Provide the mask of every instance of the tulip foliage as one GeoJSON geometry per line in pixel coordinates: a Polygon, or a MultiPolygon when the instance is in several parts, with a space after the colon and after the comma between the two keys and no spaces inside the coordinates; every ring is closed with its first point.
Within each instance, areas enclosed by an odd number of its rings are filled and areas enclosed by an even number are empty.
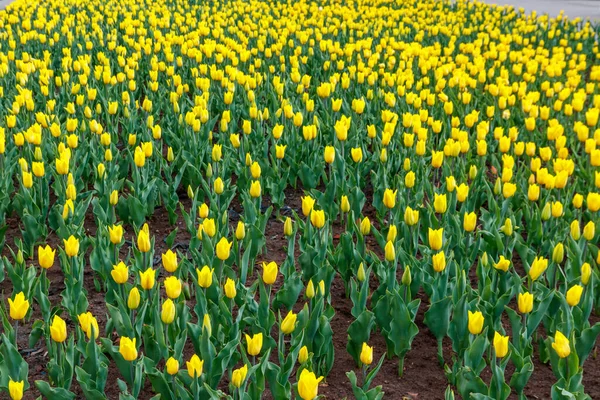
{"type": "Polygon", "coordinates": [[[117,390],[120,399],[258,399],[268,390],[275,399],[317,399],[337,361],[334,337],[347,338],[345,350],[353,361],[346,385],[358,399],[381,399],[386,388],[373,384],[384,363],[397,362],[400,384],[416,335],[431,335],[438,344],[438,361],[447,378],[446,398],[506,399],[513,393],[522,398],[537,361],[550,365],[556,379],[540,397],[585,399],[584,365],[593,353],[600,326],[590,316],[600,311],[598,268],[600,260],[596,222],[600,222],[600,60],[598,26],[579,19],[551,18],[471,1],[308,1],[56,0],[39,3],[18,0],[0,13],[0,204],[1,285],[0,389],[16,400],[31,392],[53,399],[108,399],[107,390],[117,390]],[[24,349],[43,349],[45,379],[32,381],[24,349]],[[351,307],[347,329],[333,332],[344,295],[351,307]]]}

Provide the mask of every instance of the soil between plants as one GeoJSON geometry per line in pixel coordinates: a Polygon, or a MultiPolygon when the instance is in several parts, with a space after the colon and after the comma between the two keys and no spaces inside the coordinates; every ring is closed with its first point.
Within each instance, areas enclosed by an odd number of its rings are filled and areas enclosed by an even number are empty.
{"type": "MultiPolygon", "coordinates": [[[[398,376],[398,357],[386,359],[372,386],[382,385],[385,399],[432,400],[444,399],[444,393],[448,385],[444,372],[437,359],[437,341],[422,321],[429,302],[421,291],[421,304],[415,321],[419,331],[405,360],[403,377],[398,376]]],[[[353,399],[352,389],[345,372],[352,370],[360,377],[360,370],[346,350],[347,330],[353,319],[350,311],[352,306],[351,300],[346,298],[342,281],[337,276],[330,287],[331,301],[336,313],[331,322],[335,357],[333,369],[319,387],[319,393],[327,399],[353,399]]],[[[47,380],[46,365],[49,361],[43,341],[39,341],[33,349],[28,344],[30,329],[33,321],[41,318],[39,310],[33,304],[33,313],[30,321],[20,328],[18,341],[19,349],[29,366],[29,388],[23,399],[36,399],[41,395],[33,383],[37,380],[47,380]]],[[[151,232],[155,239],[155,264],[160,264],[160,255],[167,250],[165,239],[174,229],[178,229],[175,242],[185,246],[191,239],[180,215],[174,227],[168,224],[168,212],[160,206],[148,221],[151,232]]],[[[541,364],[535,344],[534,371],[525,389],[525,395],[531,399],[550,399],[550,387],[557,381],[549,365],[541,364]]],[[[272,215],[266,227],[267,249],[266,258],[279,263],[285,259],[287,240],[283,235],[283,223],[272,215]]],[[[96,316],[101,330],[106,325],[107,316],[104,293],[95,291],[92,270],[86,265],[85,282],[90,311],[96,316]]],[[[599,343],[595,347],[585,364],[583,380],[587,394],[593,399],[600,399],[600,360],[597,356],[599,343]]],[[[49,299],[53,306],[59,305],[62,299],[60,294],[64,288],[64,277],[60,269],[56,266],[47,271],[50,282],[49,299]]],[[[15,248],[13,240],[20,237],[20,221],[15,216],[7,218],[8,227],[6,245],[1,254],[13,262],[9,247],[15,248]]],[[[111,360],[105,393],[109,399],[118,399],[119,393],[116,381],[120,376],[115,364],[111,360]]],[[[300,213],[303,190],[288,188],[286,192],[286,205],[300,213]]],[[[374,347],[374,360],[378,360],[385,352],[385,340],[378,331],[371,333],[371,343],[374,347]]],[[[0,284],[0,298],[4,303],[13,290],[8,278],[0,284]]],[[[229,208],[235,211],[230,217],[230,222],[234,228],[242,208],[236,197],[229,208]]],[[[371,205],[372,193],[366,190],[367,202],[363,211],[373,222],[377,219],[371,205]]],[[[85,223],[87,234],[92,236],[96,235],[96,226],[90,211],[85,223]]],[[[450,341],[447,337],[444,342],[444,354],[447,365],[452,363],[452,350],[450,341]]],[[[154,395],[147,379],[138,398],[147,400],[154,395]]],[[[55,248],[63,245],[52,232],[45,242],[55,248]]],[[[80,400],[84,398],[75,376],[71,389],[80,400]]],[[[382,257],[382,251],[373,240],[367,240],[368,248],[382,257]]],[[[333,225],[334,246],[343,228],[338,224],[333,225]]],[[[125,240],[131,240],[133,229],[125,225],[125,240]]],[[[191,203],[182,192],[180,197],[185,208],[189,209],[191,203]]],[[[489,383],[491,376],[487,368],[481,375],[484,382],[489,383]]],[[[186,346],[183,358],[188,359],[193,353],[191,346],[186,346]]],[[[507,382],[514,369],[510,362],[506,371],[507,382]]],[[[76,322],[67,320],[67,329],[72,332],[76,322]]],[[[126,243],[121,250],[121,255],[126,257],[129,247],[126,243]]],[[[590,319],[591,324],[600,320],[594,313],[590,319]]],[[[265,399],[273,399],[268,389],[264,394],[265,399]]],[[[8,398],[7,393],[0,393],[0,399],[8,398]]],[[[37,260],[31,259],[26,264],[37,264],[37,260]]],[[[226,391],[226,382],[222,382],[220,388],[226,391]]],[[[269,198],[264,198],[263,205],[269,205],[269,198]]],[[[517,394],[512,392],[510,399],[517,399],[517,394]]],[[[296,258],[300,254],[296,245],[296,258]]],[[[454,398],[461,399],[456,392],[454,398]]]]}

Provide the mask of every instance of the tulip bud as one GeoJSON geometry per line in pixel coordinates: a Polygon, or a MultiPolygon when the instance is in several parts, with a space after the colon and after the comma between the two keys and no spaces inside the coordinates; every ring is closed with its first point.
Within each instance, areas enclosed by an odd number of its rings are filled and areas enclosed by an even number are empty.
{"type": "Polygon", "coordinates": [[[308,351],[307,346],[302,346],[302,347],[299,352],[298,356],[298,360],[300,364],[305,364],[308,359],[309,355],[308,351]]]}
{"type": "Polygon", "coordinates": [[[310,280],[307,285],[305,292],[305,294],[308,299],[312,299],[315,295],[315,291],[313,282],[310,280]]]}
{"type": "Polygon", "coordinates": [[[284,235],[289,237],[292,235],[293,231],[292,221],[290,217],[286,217],[286,219],[284,223],[284,235]]]}
{"type": "Polygon", "coordinates": [[[401,283],[406,286],[410,286],[412,282],[412,278],[410,270],[410,267],[407,265],[404,270],[401,280],[401,283]]]}
{"type": "Polygon", "coordinates": [[[212,164],[208,164],[206,168],[206,176],[207,178],[211,178],[213,174],[212,164]]]}
{"type": "Polygon", "coordinates": [[[361,262],[359,266],[357,274],[357,278],[359,282],[363,282],[366,278],[366,275],[363,263],[361,262]]]}
{"type": "Polygon", "coordinates": [[[583,235],[586,240],[591,241],[594,239],[595,233],[595,224],[593,221],[589,221],[584,227],[583,231],[583,235]]]}
{"type": "Polygon", "coordinates": [[[348,198],[345,194],[341,198],[341,211],[345,213],[348,213],[350,210],[350,206],[348,198]]]}
{"type": "Polygon", "coordinates": [[[551,217],[552,213],[552,211],[550,203],[546,203],[544,206],[543,211],[542,209],[541,217],[543,221],[547,221],[551,217]]]}
{"type": "Polygon", "coordinates": [[[582,265],[581,270],[581,281],[583,285],[587,285],[589,282],[592,272],[590,264],[586,262],[582,265]]]}
{"type": "Polygon", "coordinates": [[[484,252],[480,259],[481,262],[484,267],[488,267],[489,263],[488,256],[487,252],[484,252]]]}
{"type": "Polygon", "coordinates": [[[388,241],[385,246],[385,259],[390,262],[395,260],[395,248],[393,242],[389,241],[388,241]]]}
{"type": "Polygon", "coordinates": [[[364,217],[362,221],[361,220],[360,228],[361,234],[364,236],[368,235],[370,233],[371,227],[370,221],[368,217],[364,217]]]}
{"type": "Polygon", "coordinates": [[[166,365],[166,370],[169,375],[176,375],[179,370],[179,363],[175,358],[171,357],[167,360],[166,365]]]}
{"type": "Polygon", "coordinates": [[[562,243],[557,243],[559,244],[556,244],[553,250],[552,256],[552,260],[556,263],[558,264],[562,263],[562,262],[564,258],[564,247],[562,243]]]}
{"type": "Polygon", "coordinates": [[[139,290],[135,287],[133,287],[129,292],[127,304],[129,309],[133,310],[138,308],[140,303],[140,295],[139,290]]]}
{"type": "Polygon", "coordinates": [[[367,343],[363,343],[360,355],[360,359],[361,363],[365,365],[369,365],[372,363],[373,359],[373,347],[368,347],[367,343]]]}

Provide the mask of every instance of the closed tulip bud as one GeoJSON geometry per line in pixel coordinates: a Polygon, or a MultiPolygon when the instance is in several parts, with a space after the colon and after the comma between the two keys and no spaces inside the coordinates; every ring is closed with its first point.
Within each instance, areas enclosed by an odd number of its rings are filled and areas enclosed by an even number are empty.
{"type": "Polygon", "coordinates": [[[164,324],[171,324],[174,320],[176,311],[175,306],[175,305],[171,299],[167,299],[163,304],[162,306],[161,315],[161,319],[164,324]]]}
{"type": "Polygon", "coordinates": [[[187,194],[188,198],[193,199],[194,197],[194,192],[191,186],[192,185],[188,185],[187,190],[187,194]]]}
{"type": "Polygon", "coordinates": [[[508,336],[504,336],[497,332],[496,331],[494,336],[493,343],[493,344],[496,356],[496,357],[501,358],[505,357],[507,354],[509,349],[508,342],[509,338],[508,336]]]}
{"type": "Polygon", "coordinates": [[[563,206],[561,202],[557,201],[552,203],[551,213],[554,218],[557,218],[562,216],[563,214],[563,206]]]}
{"type": "Polygon", "coordinates": [[[244,366],[233,371],[232,374],[231,382],[234,387],[239,388],[241,387],[245,380],[247,375],[248,370],[248,366],[245,364],[244,366]]]}
{"type": "Polygon", "coordinates": [[[237,292],[235,283],[232,279],[228,278],[227,279],[224,288],[225,296],[230,299],[236,298],[235,297],[237,292]]]}
{"type": "Polygon", "coordinates": [[[212,284],[213,275],[214,269],[210,269],[209,267],[205,265],[201,270],[197,269],[196,270],[198,279],[198,283],[200,287],[205,288],[209,288],[212,284]]]}
{"type": "Polygon", "coordinates": [[[222,194],[224,190],[224,183],[220,177],[217,177],[214,182],[213,185],[214,192],[218,195],[222,194]]]}
{"type": "Polygon", "coordinates": [[[463,227],[465,231],[470,232],[474,231],[477,221],[477,216],[474,211],[470,213],[465,213],[463,219],[463,227]]]}
{"type": "Polygon", "coordinates": [[[484,322],[484,318],[483,314],[479,311],[471,312],[469,309],[468,314],[468,327],[470,334],[477,335],[481,333],[483,328],[484,322]]]}
{"type": "Polygon", "coordinates": [[[562,243],[557,243],[559,244],[556,244],[553,250],[552,256],[552,260],[556,263],[561,264],[564,258],[564,247],[562,243]]]}
{"type": "Polygon", "coordinates": [[[418,223],[419,219],[419,211],[415,210],[414,211],[411,207],[407,207],[404,214],[404,220],[407,225],[412,226],[416,225],[418,223]]]}
{"type": "Polygon", "coordinates": [[[389,228],[386,240],[394,242],[397,236],[397,228],[395,225],[391,225],[389,228]]]}
{"type": "Polygon", "coordinates": [[[224,261],[228,259],[230,255],[230,250],[233,242],[229,242],[225,237],[222,237],[216,246],[216,254],[218,258],[222,261],[224,261]]]}
{"type": "Polygon", "coordinates": [[[443,214],[446,212],[447,208],[447,204],[446,195],[444,194],[440,195],[435,193],[434,198],[434,206],[435,212],[439,214],[443,214]]]}
{"type": "Polygon", "coordinates": [[[536,257],[533,262],[530,268],[529,273],[529,277],[534,281],[538,279],[545,271],[547,268],[548,264],[548,260],[541,257],[536,257]]]}
{"type": "Polygon", "coordinates": [[[172,376],[177,374],[179,370],[179,363],[175,358],[171,357],[166,361],[165,365],[167,373],[172,376]]]}
{"type": "Polygon", "coordinates": [[[212,164],[208,164],[206,168],[206,170],[205,174],[207,178],[211,178],[213,174],[212,164]]]}
{"type": "Polygon", "coordinates": [[[566,294],[567,303],[572,307],[573,307],[579,304],[583,290],[583,287],[579,285],[575,285],[568,290],[566,294]]]}
{"type": "Polygon", "coordinates": [[[203,367],[204,361],[199,358],[195,353],[190,359],[190,360],[186,362],[186,365],[188,372],[189,377],[193,379],[197,378],[201,376],[203,371],[203,367]]]}
{"type": "Polygon", "coordinates": [[[250,168],[251,174],[254,179],[256,179],[260,178],[261,174],[261,168],[259,164],[255,161],[256,162],[253,162],[250,168]]]}
{"type": "Polygon", "coordinates": [[[22,182],[24,187],[27,188],[31,188],[33,185],[33,181],[32,174],[29,172],[24,172],[26,171],[22,172],[22,182]]]}
{"type": "Polygon", "coordinates": [[[260,181],[256,180],[255,180],[253,181],[252,181],[250,189],[250,196],[253,198],[257,198],[261,196],[261,191],[262,193],[260,181]]]}
{"type": "Polygon", "coordinates": [[[544,207],[542,210],[541,217],[543,221],[545,221],[549,219],[551,217],[552,213],[552,209],[549,202],[544,205],[544,207]]]}
{"type": "Polygon", "coordinates": [[[9,395],[11,399],[12,400],[20,400],[23,398],[24,386],[24,381],[14,381],[11,379],[9,379],[8,386],[9,395]]]}
{"type": "Polygon", "coordinates": [[[474,180],[477,176],[478,170],[476,166],[475,165],[471,165],[469,171],[469,178],[470,180],[474,180]]]}
{"type": "Polygon", "coordinates": [[[220,161],[222,157],[222,145],[217,145],[217,144],[213,146],[212,151],[212,160],[216,162],[220,161]]]}
{"type": "Polygon", "coordinates": [[[40,246],[38,248],[38,261],[40,266],[45,269],[48,269],[52,267],[54,263],[55,255],[56,251],[52,249],[48,244],[44,247],[40,246]]]}
{"type": "Polygon", "coordinates": [[[523,292],[525,293],[519,293],[518,298],[518,308],[520,313],[525,314],[530,313],[533,309],[533,302],[534,298],[532,293],[527,292],[523,292]]]}
{"type": "Polygon", "coordinates": [[[151,250],[151,246],[149,234],[149,230],[146,223],[143,228],[139,231],[137,238],[137,246],[139,251],[143,253],[149,252],[151,250]]]}
{"type": "Polygon", "coordinates": [[[404,270],[403,273],[401,280],[401,283],[406,286],[410,286],[412,282],[412,276],[410,271],[410,267],[407,265],[404,270]]]}
{"type": "Polygon", "coordinates": [[[139,306],[141,297],[139,291],[137,287],[133,287],[130,291],[128,296],[127,305],[129,309],[134,310],[138,308],[139,306]]]}
{"type": "Polygon", "coordinates": [[[432,250],[439,250],[442,248],[443,240],[443,228],[442,228],[435,230],[429,227],[428,232],[428,239],[429,245],[432,250]]]}
{"type": "Polygon", "coordinates": [[[121,337],[120,342],[119,351],[120,353],[126,361],[133,361],[137,358],[138,354],[136,346],[136,338],[131,339],[128,337],[121,337]]]}
{"type": "Polygon", "coordinates": [[[360,360],[363,365],[371,365],[371,364],[373,360],[373,347],[368,347],[367,343],[363,343],[360,355],[360,360]]]}
{"type": "Polygon", "coordinates": [[[304,196],[303,198],[302,196],[302,211],[304,216],[307,217],[310,215],[313,209],[315,201],[312,197],[308,196],[304,196]]]}
{"type": "Polygon", "coordinates": [[[205,329],[208,334],[208,336],[211,336],[212,334],[212,325],[211,320],[209,314],[204,314],[203,319],[202,330],[204,331],[205,329]]]}
{"type": "Polygon", "coordinates": [[[570,234],[573,239],[577,241],[578,240],[579,240],[581,236],[581,232],[579,222],[578,220],[574,220],[570,225],[570,234]]]}
{"type": "Polygon", "coordinates": [[[404,180],[406,188],[410,188],[414,187],[415,183],[415,174],[413,171],[409,171],[406,175],[404,180]]]}
{"type": "Polygon", "coordinates": [[[595,224],[593,221],[589,221],[584,227],[583,231],[583,235],[586,240],[591,241],[594,239],[595,233],[595,224]]]}
{"type": "Polygon", "coordinates": [[[209,213],[209,209],[207,205],[204,203],[198,207],[198,213],[200,218],[205,218],[207,217],[209,213]]]}
{"type": "Polygon", "coordinates": [[[359,266],[357,274],[357,278],[359,282],[363,282],[366,278],[366,275],[363,263],[361,262],[359,266]]]}
{"type": "Polygon", "coordinates": [[[395,248],[393,242],[389,241],[388,241],[385,246],[385,259],[390,262],[395,260],[395,248]]]}
{"type": "Polygon", "coordinates": [[[362,235],[365,236],[369,234],[371,229],[371,225],[370,221],[368,217],[364,217],[361,222],[360,225],[360,230],[362,235]]]}
{"type": "Polygon", "coordinates": [[[278,264],[273,261],[268,263],[263,262],[263,272],[262,279],[263,277],[263,282],[268,285],[271,285],[276,281],[278,272],[278,264]]]}
{"type": "Polygon", "coordinates": [[[433,268],[435,272],[442,272],[445,270],[446,266],[446,262],[445,255],[444,251],[440,251],[440,252],[434,255],[433,254],[432,260],[433,268]]]}
{"type": "Polygon", "coordinates": [[[296,314],[291,311],[289,311],[285,318],[283,320],[280,324],[280,329],[283,334],[290,334],[294,331],[296,326],[297,314],[296,314]]]}
{"type": "Polygon", "coordinates": [[[287,147],[286,145],[276,145],[276,158],[281,160],[282,159],[285,157],[285,151],[287,147]]]}
{"type": "Polygon", "coordinates": [[[284,230],[283,228],[284,234],[285,236],[289,237],[292,235],[293,231],[292,221],[290,217],[286,217],[286,219],[284,223],[284,230]]]}
{"type": "Polygon", "coordinates": [[[167,154],[167,161],[169,162],[173,162],[175,157],[174,158],[174,153],[172,147],[168,147],[167,154]]]}
{"type": "Polygon", "coordinates": [[[300,375],[298,383],[298,390],[300,397],[304,400],[313,400],[318,394],[318,386],[323,377],[317,378],[313,372],[309,372],[307,369],[303,369],[300,375]]]}
{"type": "Polygon", "coordinates": [[[113,265],[113,269],[111,271],[111,275],[116,284],[123,284],[128,281],[129,275],[129,271],[127,266],[121,261],[117,265],[113,265]]]}
{"type": "Polygon", "coordinates": [[[236,239],[239,241],[243,240],[245,237],[246,232],[245,231],[245,225],[242,221],[238,221],[238,223],[236,227],[235,234],[236,239]]]}
{"type": "Polygon", "coordinates": [[[324,159],[327,164],[331,164],[334,162],[335,158],[335,148],[332,146],[326,146],[324,150],[324,159]]]}
{"type": "Polygon", "coordinates": [[[342,195],[341,200],[340,208],[343,213],[348,213],[350,210],[350,206],[348,198],[346,195],[342,195]]]}
{"type": "Polygon", "coordinates": [[[315,295],[315,291],[314,286],[312,279],[308,282],[305,292],[305,294],[308,299],[312,299],[315,295]]]}
{"type": "Polygon", "coordinates": [[[556,351],[557,355],[561,358],[565,358],[569,356],[571,351],[570,348],[570,344],[568,338],[563,334],[559,331],[556,331],[554,341],[552,344],[553,349],[556,351]]]}
{"type": "Polygon", "coordinates": [[[581,270],[581,283],[586,286],[589,282],[592,272],[590,264],[586,262],[582,265],[581,270]]]}
{"type": "Polygon", "coordinates": [[[9,313],[11,318],[15,320],[22,320],[28,312],[30,305],[23,292],[19,292],[15,297],[14,300],[9,298],[8,300],[9,304],[9,313]]]}
{"type": "Polygon", "coordinates": [[[315,228],[319,229],[323,227],[325,223],[325,215],[323,210],[312,210],[310,216],[311,223],[315,228]]]}
{"type": "Polygon", "coordinates": [[[261,333],[257,333],[259,334],[255,334],[251,337],[247,334],[245,334],[245,336],[247,344],[247,353],[252,356],[255,356],[259,355],[263,345],[263,334],[261,333]]]}
{"type": "Polygon", "coordinates": [[[452,192],[455,190],[456,186],[456,181],[454,177],[452,176],[448,176],[450,177],[446,177],[446,187],[448,192],[452,192]]]}
{"type": "Polygon", "coordinates": [[[501,255],[499,260],[498,262],[494,264],[494,268],[500,271],[507,272],[511,264],[511,261],[503,256],[501,255]]]}
{"type": "Polygon", "coordinates": [[[109,200],[111,206],[115,206],[118,202],[118,198],[119,198],[117,190],[113,190],[111,193],[109,200]]]}
{"type": "Polygon", "coordinates": [[[76,257],[79,251],[79,241],[80,240],[76,239],[72,234],[67,240],[63,239],[66,254],[70,257],[76,257]]]}
{"type": "Polygon", "coordinates": [[[382,148],[380,152],[380,158],[379,158],[381,163],[386,163],[388,159],[388,153],[386,148],[382,148]]]}
{"type": "Polygon", "coordinates": [[[143,289],[148,290],[152,289],[154,287],[155,281],[155,270],[149,267],[143,272],[139,271],[140,279],[140,283],[143,289]]]}
{"type": "Polygon", "coordinates": [[[169,249],[167,252],[162,254],[162,262],[163,266],[167,272],[173,273],[177,270],[178,266],[177,254],[173,252],[169,249]]]}

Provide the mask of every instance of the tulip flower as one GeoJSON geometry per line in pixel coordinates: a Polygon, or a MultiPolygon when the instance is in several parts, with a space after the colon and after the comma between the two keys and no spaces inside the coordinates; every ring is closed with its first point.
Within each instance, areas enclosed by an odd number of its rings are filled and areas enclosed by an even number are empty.
{"type": "Polygon", "coordinates": [[[123,234],[123,229],[122,225],[113,225],[112,227],[108,227],[110,240],[112,244],[116,245],[120,243],[121,243],[123,234]]]}
{"type": "Polygon", "coordinates": [[[181,293],[182,289],[182,284],[180,280],[176,277],[174,276],[169,276],[171,277],[166,278],[164,282],[164,285],[167,296],[171,299],[175,299],[179,297],[181,293]]]}
{"type": "Polygon", "coordinates": [[[470,213],[465,213],[463,219],[463,227],[466,232],[470,232],[474,231],[475,228],[477,223],[477,216],[474,211],[470,213]]]}
{"type": "Polygon", "coordinates": [[[368,217],[364,217],[361,222],[360,225],[360,230],[362,235],[365,236],[369,234],[371,229],[371,225],[370,221],[368,217]]]}
{"type": "Polygon", "coordinates": [[[223,193],[224,189],[224,183],[221,177],[217,177],[214,182],[213,185],[213,189],[215,193],[215,194],[219,195],[223,193]]]}
{"type": "Polygon", "coordinates": [[[432,260],[433,268],[435,272],[442,272],[445,270],[446,266],[446,262],[445,255],[444,251],[440,251],[440,252],[434,255],[433,254],[432,260]]]}
{"type": "Polygon", "coordinates": [[[284,230],[283,228],[284,234],[285,236],[289,237],[292,235],[293,231],[292,221],[291,218],[287,217],[286,218],[284,224],[284,230]]]}
{"type": "Polygon", "coordinates": [[[303,364],[307,361],[309,356],[308,349],[306,346],[302,346],[302,347],[299,352],[298,357],[298,362],[301,364],[303,364]]]}
{"type": "Polygon", "coordinates": [[[238,241],[240,241],[244,239],[246,234],[245,228],[245,224],[241,221],[238,221],[235,232],[235,236],[238,241]]]}
{"type": "Polygon", "coordinates": [[[428,233],[428,237],[429,245],[432,250],[439,250],[442,248],[443,240],[443,228],[442,228],[435,230],[431,228],[429,228],[428,233]]]}
{"type": "Polygon", "coordinates": [[[440,194],[442,195],[436,193],[435,195],[434,193],[434,206],[435,212],[439,214],[443,214],[446,212],[447,208],[447,202],[446,195],[444,194],[440,194]]]}
{"type": "Polygon", "coordinates": [[[79,240],[77,239],[72,235],[67,239],[69,240],[63,240],[67,256],[71,257],[75,257],[78,255],[79,249],[79,240]]]}
{"type": "Polygon", "coordinates": [[[494,268],[500,271],[507,272],[511,264],[511,261],[503,256],[501,255],[499,260],[498,262],[494,264],[494,268]]]}
{"type": "Polygon", "coordinates": [[[205,232],[208,236],[212,238],[216,233],[216,227],[214,219],[210,218],[207,218],[203,220],[202,224],[203,232],[205,232]]]}
{"type": "Polygon", "coordinates": [[[94,339],[97,339],[99,335],[99,328],[97,320],[92,314],[91,312],[86,312],[78,315],[78,320],[81,328],[88,338],[91,339],[93,333],[94,339]]]}
{"type": "Polygon", "coordinates": [[[591,241],[594,239],[595,233],[595,224],[593,221],[589,221],[584,227],[583,231],[583,235],[586,240],[591,241]]]}
{"type": "Polygon", "coordinates": [[[325,223],[325,215],[323,210],[315,210],[313,209],[310,214],[310,217],[311,223],[315,228],[319,229],[323,227],[325,223]]]}
{"type": "Polygon", "coordinates": [[[52,249],[48,244],[44,247],[40,246],[38,248],[38,262],[40,266],[44,269],[48,269],[52,267],[54,263],[55,255],[56,251],[52,249]]]}
{"type": "Polygon", "coordinates": [[[360,356],[360,362],[366,366],[371,365],[373,360],[373,347],[368,346],[367,343],[363,342],[361,351],[360,356]]]}
{"type": "Polygon", "coordinates": [[[584,263],[581,268],[581,281],[583,285],[587,285],[589,282],[592,272],[591,267],[589,263],[584,263]]]}
{"type": "Polygon", "coordinates": [[[263,263],[263,272],[262,279],[263,277],[263,282],[268,285],[271,285],[276,281],[278,272],[278,267],[277,263],[273,262],[269,262],[268,264],[264,262],[263,263]]]}
{"type": "Polygon", "coordinates": [[[566,296],[567,303],[572,307],[573,307],[579,304],[583,290],[583,287],[579,285],[574,285],[567,291],[566,296]]]}
{"type": "Polygon", "coordinates": [[[283,334],[290,334],[294,331],[296,326],[297,314],[296,314],[291,311],[289,311],[285,318],[282,320],[280,325],[280,329],[283,334]]]}
{"type": "Polygon", "coordinates": [[[555,334],[554,342],[552,343],[552,347],[560,358],[565,358],[569,356],[571,351],[570,346],[569,339],[561,332],[557,330],[555,334]]]}
{"type": "Polygon", "coordinates": [[[247,351],[249,355],[253,356],[257,356],[260,352],[262,348],[263,344],[263,334],[261,333],[257,333],[259,334],[255,334],[251,337],[247,334],[245,334],[245,336],[247,344],[247,351]]]}
{"type": "Polygon", "coordinates": [[[393,209],[395,207],[396,203],[397,190],[392,191],[391,189],[386,189],[384,193],[383,200],[384,205],[389,209],[393,209]]]}
{"type": "Polygon", "coordinates": [[[242,387],[241,386],[244,382],[246,378],[248,370],[248,367],[245,363],[244,366],[233,371],[232,374],[231,382],[234,387],[238,388],[242,387]]]}
{"type": "Polygon", "coordinates": [[[230,299],[236,298],[235,297],[237,293],[235,283],[232,279],[229,278],[228,277],[224,286],[224,292],[226,297],[230,299]]]}
{"type": "Polygon", "coordinates": [[[523,292],[525,293],[519,293],[518,298],[518,308],[520,313],[525,314],[530,313],[533,309],[533,304],[534,298],[533,294],[532,294],[528,292],[523,292]]]}
{"type": "Polygon", "coordinates": [[[298,383],[298,390],[300,397],[304,400],[313,400],[318,394],[318,386],[323,377],[316,378],[316,376],[313,372],[309,372],[307,369],[303,369],[300,375],[298,383]]]}
{"type": "Polygon", "coordinates": [[[144,290],[149,290],[153,288],[155,284],[155,270],[151,268],[147,268],[144,272],[140,271],[139,273],[140,277],[140,284],[144,290]]]}
{"type": "Polygon", "coordinates": [[[352,160],[356,163],[358,163],[362,161],[363,155],[362,148],[358,147],[360,148],[352,148],[351,150],[351,154],[352,160]]]}
{"type": "Polygon", "coordinates": [[[29,301],[25,297],[24,292],[20,292],[15,296],[14,300],[9,298],[8,300],[9,306],[9,313],[11,318],[17,321],[22,320],[28,312],[30,305],[29,301]]]}
{"type": "Polygon", "coordinates": [[[23,397],[24,385],[24,381],[14,381],[10,378],[8,383],[8,387],[9,395],[12,400],[21,400],[23,397]]]}
{"type": "Polygon", "coordinates": [[[315,202],[313,198],[309,196],[304,196],[306,197],[302,197],[302,211],[304,216],[307,217],[310,215],[313,209],[315,202]]]}
{"type": "Polygon", "coordinates": [[[197,274],[198,278],[198,283],[201,287],[206,289],[212,285],[212,278],[214,270],[215,269],[211,269],[207,266],[203,266],[202,270],[196,269],[197,274]]]}
{"type": "Polygon", "coordinates": [[[136,338],[132,339],[124,336],[120,338],[119,352],[123,357],[127,361],[133,361],[138,357],[138,352],[136,346],[136,338]]]}
{"type": "Polygon", "coordinates": [[[118,284],[124,284],[128,279],[129,275],[129,271],[127,266],[121,261],[118,265],[113,265],[113,268],[111,272],[111,275],[114,281],[118,284]]]}
{"type": "Polygon", "coordinates": [[[474,335],[480,334],[483,328],[484,323],[484,319],[483,314],[479,311],[471,312],[469,309],[468,314],[468,328],[470,333],[474,335]]]}
{"type": "Polygon", "coordinates": [[[134,310],[138,308],[140,303],[141,297],[139,291],[137,287],[133,287],[130,291],[128,296],[127,305],[129,309],[134,310]]]}
{"type": "Polygon", "coordinates": [[[509,338],[510,337],[501,335],[499,332],[495,332],[494,338],[493,340],[493,344],[496,356],[499,358],[504,358],[507,354],[509,349],[508,344],[509,338]]]}
{"type": "Polygon", "coordinates": [[[167,373],[172,376],[177,374],[179,370],[179,361],[172,357],[170,357],[166,362],[165,366],[166,368],[167,373]]]}
{"type": "Polygon", "coordinates": [[[395,260],[395,249],[394,244],[392,241],[388,241],[385,246],[385,250],[384,248],[385,254],[385,259],[390,262],[395,260]]]}
{"type": "Polygon", "coordinates": [[[410,207],[407,207],[404,214],[404,220],[407,225],[412,226],[416,225],[418,223],[419,219],[419,212],[418,210],[414,210],[410,207]]]}
{"type": "Polygon", "coordinates": [[[61,343],[65,341],[67,337],[67,330],[66,323],[59,315],[55,315],[52,322],[50,326],[50,332],[52,340],[58,343],[61,343]]]}
{"type": "Polygon", "coordinates": [[[233,242],[229,242],[226,237],[222,237],[216,246],[216,254],[218,258],[222,261],[224,261],[228,259],[230,255],[230,250],[233,242]]]}
{"type": "Polygon", "coordinates": [[[530,268],[529,272],[529,276],[531,279],[533,281],[537,280],[544,272],[547,268],[548,264],[548,260],[541,257],[536,257],[533,262],[530,268]]]}
{"type": "Polygon", "coordinates": [[[147,253],[151,250],[151,246],[149,232],[147,225],[146,223],[143,228],[139,232],[137,238],[137,246],[139,251],[143,253],[147,253]]]}
{"type": "Polygon", "coordinates": [[[173,252],[169,249],[167,252],[162,254],[162,262],[163,266],[167,272],[173,273],[177,270],[178,266],[177,254],[173,252]]]}
{"type": "Polygon", "coordinates": [[[174,321],[175,317],[176,311],[175,305],[171,299],[169,298],[163,302],[161,313],[161,319],[164,324],[170,324],[174,321]]]}
{"type": "Polygon", "coordinates": [[[553,250],[552,257],[553,262],[557,263],[558,264],[562,263],[562,262],[564,258],[564,247],[562,243],[557,243],[559,244],[556,244],[553,250]]]}
{"type": "Polygon", "coordinates": [[[331,164],[334,162],[335,158],[335,148],[332,146],[326,146],[324,150],[324,160],[327,164],[331,164]]]}

